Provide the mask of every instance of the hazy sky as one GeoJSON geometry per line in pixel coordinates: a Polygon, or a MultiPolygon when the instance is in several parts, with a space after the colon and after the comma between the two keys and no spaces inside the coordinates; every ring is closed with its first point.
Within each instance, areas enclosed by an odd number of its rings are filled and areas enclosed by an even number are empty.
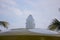
{"type": "Polygon", "coordinates": [[[10,23],[9,27],[10,26],[9,28],[12,28],[16,27],[14,28],[21,27],[25,27],[26,20],[29,15],[29,14],[33,14],[32,15],[35,20],[36,28],[47,28],[48,26],[52,21],[52,19],[57,18],[59,21],[60,19],[60,13],[58,9],[60,8],[60,0],[0,0],[0,22],[1,20],[6,21],[10,23]]]}

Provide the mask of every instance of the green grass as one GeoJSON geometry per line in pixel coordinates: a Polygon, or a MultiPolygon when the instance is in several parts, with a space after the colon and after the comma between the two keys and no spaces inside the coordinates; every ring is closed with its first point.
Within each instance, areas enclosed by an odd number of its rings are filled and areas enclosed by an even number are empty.
{"type": "Polygon", "coordinates": [[[14,36],[11,35],[9,36],[0,36],[0,40],[60,40],[60,37],[50,36],[45,36],[33,35],[12,35],[14,36]]]}

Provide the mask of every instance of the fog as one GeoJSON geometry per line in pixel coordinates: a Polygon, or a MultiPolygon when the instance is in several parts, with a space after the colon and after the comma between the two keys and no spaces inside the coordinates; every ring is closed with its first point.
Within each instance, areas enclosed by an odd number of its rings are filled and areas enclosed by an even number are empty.
{"type": "Polygon", "coordinates": [[[33,17],[35,21],[35,26],[36,24],[35,28],[40,28],[47,29],[50,24],[54,18],[58,18],[56,19],[60,20],[60,10],[59,12],[60,4],[60,0],[0,0],[0,21],[3,21],[1,20],[9,22],[10,26],[9,24],[9,29],[16,28],[25,28],[26,26],[26,21],[27,17],[31,14],[33,17]]]}

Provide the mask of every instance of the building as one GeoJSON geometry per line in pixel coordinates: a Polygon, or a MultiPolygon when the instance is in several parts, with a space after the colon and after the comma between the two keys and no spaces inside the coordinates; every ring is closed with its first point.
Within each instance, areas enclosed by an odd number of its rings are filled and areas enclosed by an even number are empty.
{"type": "Polygon", "coordinates": [[[26,20],[26,27],[27,29],[31,29],[35,28],[35,25],[34,20],[32,16],[33,15],[29,15],[27,19],[26,20]]]}

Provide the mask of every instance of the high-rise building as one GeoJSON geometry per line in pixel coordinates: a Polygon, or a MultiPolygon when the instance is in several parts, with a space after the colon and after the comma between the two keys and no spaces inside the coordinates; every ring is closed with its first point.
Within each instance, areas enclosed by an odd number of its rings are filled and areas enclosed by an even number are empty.
{"type": "Polygon", "coordinates": [[[35,25],[34,20],[32,16],[33,15],[29,15],[26,21],[26,27],[27,29],[31,29],[35,28],[35,25]]]}

